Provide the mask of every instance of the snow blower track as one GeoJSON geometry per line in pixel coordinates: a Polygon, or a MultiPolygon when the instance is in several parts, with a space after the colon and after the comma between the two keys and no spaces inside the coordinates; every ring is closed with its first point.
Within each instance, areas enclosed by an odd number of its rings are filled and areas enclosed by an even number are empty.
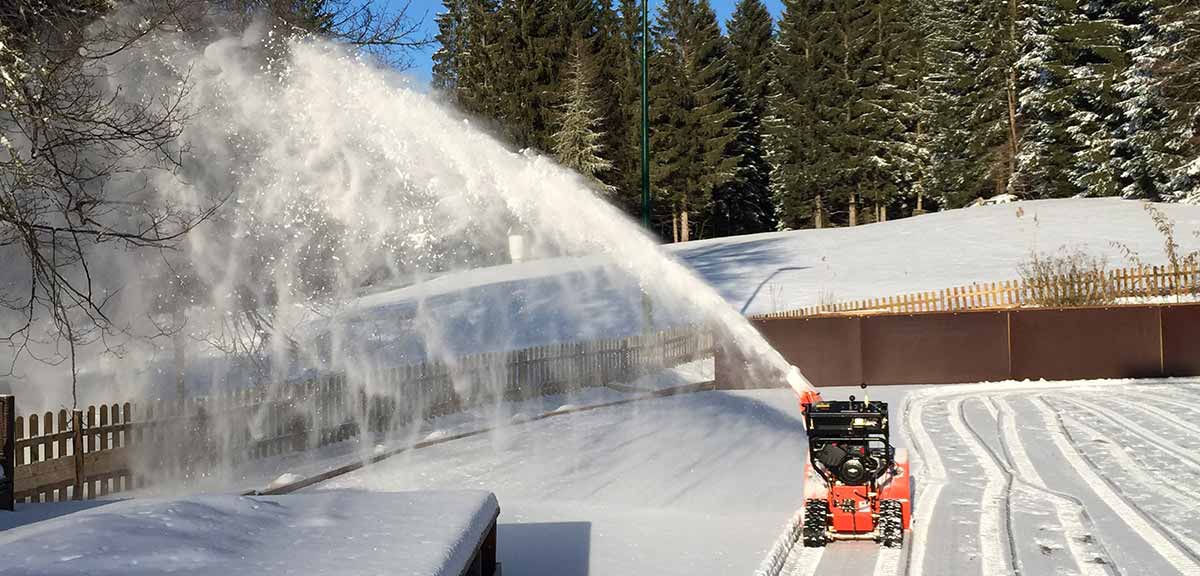
{"type": "Polygon", "coordinates": [[[774,573],[765,562],[758,573],[791,576],[860,574],[954,576],[1077,574],[1084,576],[1200,575],[1200,491],[1194,488],[1200,480],[1200,451],[1195,442],[1198,389],[1183,380],[1146,382],[1010,383],[923,388],[892,400],[914,459],[914,526],[901,549],[882,548],[870,543],[838,542],[823,548],[806,548],[796,542],[774,573]]]}
{"type": "Polygon", "coordinates": [[[1197,458],[1186,401],[1193,390],[1183,383],[1081,383],[1012,383],[932,388],[911,394],[903,417],[917,463],[914,472],[918,485],[914,534],[925,541],[915,547],[909,573],[939,575],[1039,574],[1119,575],[1200,574],[1197,504],[1190,480],[1197,458]],[[1168,474],[1183,473],[1181,486],[1173,483],[1168,474]],[[1154,465],[1168,459],[1176,464],[1168,469],[1154,465]]]}
{"type": "MultiPolygon", "coordinates": [[[[870,390],[872,399],[887,401],[900,424],[892,441],[911,455],[914,493],[912,528],[901,548],[889,549],[870,542],[836,542],[819,549],[798,544],[802,494],[796,490],[805,457],[802,426],[790,390],[705,391],[529,422],[499,437],[475,436],[437,445],[345,474],[307,489],[346,488],[373,490],[476,487],[493,488],[502,503],[500,556],[506,568],[524,573],[655,574],[753,574],[760,576],[926,575],[931,576],[1053,575],[1110,576],[1200,575],[1200,458],[1191,428],[1200,412],[1200,391],[1185,381],[1022,382],[928,387],[880,387],[870,390]],[[587,548],[567,568],[545,573],[538,562],[542,538],[526,526],[587,526],[587,548]]],[[[857,393],[857,389],[827,389],[827,399],[857,393]]]]}

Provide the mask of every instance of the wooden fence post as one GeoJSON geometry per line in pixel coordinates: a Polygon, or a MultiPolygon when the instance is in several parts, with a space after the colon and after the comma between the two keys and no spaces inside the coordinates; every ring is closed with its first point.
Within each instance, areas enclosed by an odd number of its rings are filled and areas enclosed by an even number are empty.
{"type": "Polygon", "coordinates": [[[72,433],[74,469],[75,475],[72,500],[83,500],[84,482],[85,478],[83,460],[84,453],[83,432],[83,412],[77,408],[72,411],[72,433]]]}
{"type": "Polygon", "coordinates": [[[0,510],[14,511],[15,450],[15,397],[11,395],[0,395],[0,510]]]}

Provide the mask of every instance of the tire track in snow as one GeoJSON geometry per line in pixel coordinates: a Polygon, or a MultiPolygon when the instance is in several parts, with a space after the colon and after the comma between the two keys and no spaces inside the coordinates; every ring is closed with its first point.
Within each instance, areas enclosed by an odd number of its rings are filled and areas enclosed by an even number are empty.
{"type": "MultiPolygon", "coordinates": [[[[1092,441],[1101,440],[1103,449],[1114,461],[1117,466],[1134,478],[1140,479],[1139,486],[1157,497],[1171,501],[1182,507],[1194,506],[1200,499],[1200,491],[1186,489],[1187,483],[1166,483],[1159,480],[1155,475],[1157,471],[1152,471],[1145,465],[1137,462],[1120,447],[1108,441],[1100,434],[1092,430],[1084,423],[1065,414],[1063,418],[1073,421],[1092,441]]],[[[1200,544],[1185,536],[1179,535],[1177,531],[1171,529],[1191,550],[1200,552],[1200,544]]]]}
{"type": "Polygon", "coordinates": [[[984,471],[986,482],[980,501],[979,532],[979,546],[981,573],[985,576],[1000,574],[1007,571],[1020,572],[1009,531],[1008,540],[1010,563],[1007,567],[1002,555],[1006,543],[1000,532],[1002,522],[999,508],[1003,505],[1007,508],[1008,481],[994,457],[983,445],[983,441],[971,428],[965,417],[962,396],[949,401],[948,407],[950,424],[955,433],[968,448],[984,471]]]}
{"type": "Polygon", "coordinates": [[[1200,564],[1189,549],[1177,541],[1174,536],[1133,504],[1104,477],[1097,472],[1097,467],[1076,446],[1060,416],[1040,394],[1033,403],[1038,410],[1045,428],[1065,460],[1096,495],[1112,509],[1119,517],[1166,561],[1180,573],[1186,576],[1200,576],[1200,564]]]}
{"type": "Polygon", "coordinates": [[[815,576],[818,567],[825,551],[825,547],[815,547],[811,548],[800,545],[793,548],[792,552],[783,566],[780,574],[784,576],[815,576]]]}
{"type": "MultiPolygon", "coordinates": [[[[1090,529],[1085,527],[1079,516],[1086,516],[1087,512],[1082,502],[1053,491],[1047,486],[1026,452],[1015,425],[1015,415],[1011,407],[1005,399],[1000,398],[996,409],[998,414],[997,422],[1001,432],[1000,437],[1002,448],[1019,481],[1034,488],[1033,492],[1042,494],[1051,500],[1059,525],[1063,527],[1070,555],[1082,576],[1104,576],[1110,572],[1103,566],[1093,561],[1087,561],[1088,552],[1079,539],[1091,535],[1095,538],[1099,537],[1094,527],[1090,529]]],[[[1106,561],[1111,562],[1111,555],[1105,551],[1106,561]]]]}
{"type": "Polygon", "coordinates": [[[795,513],[762,562],[754,576],[813,576],[822,558],[825,548],[821,547],[812,548],[806,547],[800,542],[802,534],[804,511],[803,506],[795,513]]]}
{"type": "Polygon", "coordinates": [[[873,572],[873,576],[899,576],[902,574],[904,555],[904,548],[893,548],[881,546],[878,552],[877,559],[873,572]]]}
{"type": "Polygon", "coordinates": [[[921,464],[921,491],[912,514],[912,548],[908,560],[907,573],[916,576],[923,576],[930,521],[946,479],[945,469],[933,443],[922,421],[925,406],[932,394],[923,394],[916,401],[911,401],[912,394],[905,399],[904,421],[909,437],[913,441],[914,452],[921,464]]]}
{"type": "Polygon", "coordinates": [[[1130,393],[1144,400],[1142,402],[1132,403],[1131,407],[1172,424],[1178,429],[1191,435],[1200,436],[1200,427],[1190,423],[1170,412],[1147,404],[1147,401],[1157,400],[1169,405],[1173,405],[1179,407],[1186,406],[1185,404],[1173,402],[1166,400],[1160,400],[1152,394],[1137,392],[1130,393]]]}
{"type": "Polygon", "coordinates": [[[1168,450],[1171,456],[1200,473],[1200,463],[1189,456],[1191,450],[1183,447],[1176,443],[1130,420],[1096,404],[1075,398],[1062,398],[1066,402],[1072,404],[1086,411],[1100,416],[1151,442],[1159,448],[1168,450]]]}

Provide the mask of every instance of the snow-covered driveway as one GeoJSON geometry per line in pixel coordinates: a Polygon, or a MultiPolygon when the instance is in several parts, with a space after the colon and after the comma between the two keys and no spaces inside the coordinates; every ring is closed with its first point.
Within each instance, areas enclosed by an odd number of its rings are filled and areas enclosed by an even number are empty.
{"type": "MultiPolygon", "coordinates": [[[[918,574],[962,576],[1020,573],[1142,576],[1200,573],[1200,443],[1200,386],[1193,381],[1010,383],[919,388],[885,387],[871,389],[872,398],[891,402],[896,444],[910,447],[917,484],[914,530],[905,550],[883,550],[864,543],[836,543],[823,550],[795,547],[784,565],[784,574],[918,574]]],[[[419,488],[483,488],[496,491],[501,504],[500,553],[506,572],[526,574],[752,574],[801,503],[804,433],[790,390],[704,392],[545,420],[401,456],[320,486],[390,491],[419,488]]],[[[855,389],[825,389],[828,399],[862,392],[855,389]]]]}

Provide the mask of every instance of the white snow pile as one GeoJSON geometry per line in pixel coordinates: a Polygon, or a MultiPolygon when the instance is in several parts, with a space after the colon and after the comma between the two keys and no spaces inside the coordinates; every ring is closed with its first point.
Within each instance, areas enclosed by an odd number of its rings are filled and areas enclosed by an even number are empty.
{"type": "Polygon", "coordinates": [[[438,491],[371,493],[352,491],[325,491],[276,497],[196,496],[173,500],[125,500],[0,533],[0,571],[7,575],[125,575],[178,573],[196,575],[264,574],[347,575],[388,574],[460,576],[499,510],[494,495],[481,491],[438,491]]]}

